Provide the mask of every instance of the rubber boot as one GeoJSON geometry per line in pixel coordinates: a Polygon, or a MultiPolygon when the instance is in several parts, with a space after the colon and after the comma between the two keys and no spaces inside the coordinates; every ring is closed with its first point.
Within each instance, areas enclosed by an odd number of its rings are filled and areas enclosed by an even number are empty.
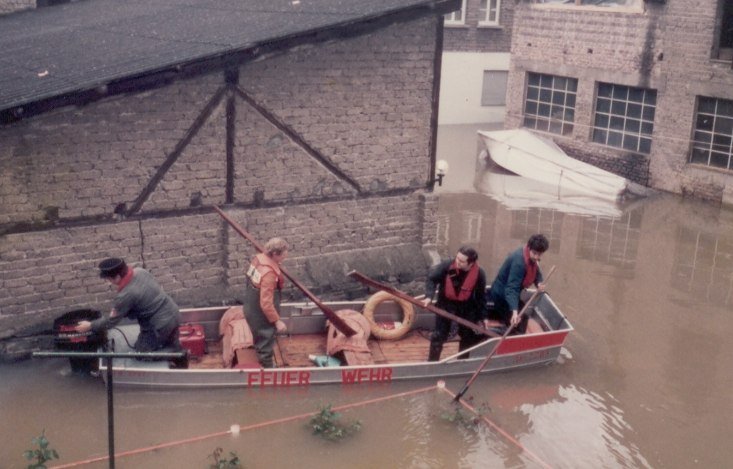
{"type": "Polygon", "coordinates": [[[428,361],[432,362],[439,361],[443,346],[443,344],[441,343],[431,342],[429,352],[428,361]]]}

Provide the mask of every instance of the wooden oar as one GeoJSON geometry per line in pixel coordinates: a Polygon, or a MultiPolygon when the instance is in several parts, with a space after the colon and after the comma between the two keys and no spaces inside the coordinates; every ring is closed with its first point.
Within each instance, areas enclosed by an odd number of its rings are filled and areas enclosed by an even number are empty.
{"type": "Polygon", "coordinates": [[[360,282],[370,286],[387,292],[398,298],[402,299],[422,308],[456,322],[481,334],[492,337],[501,337],[498,333],[492,331],[442,309],[430,304],[426,305],[422,302],[405,293],[390,286],[379,282],[368,277],[356,271],[351,271],[346,275],[360,282]]]}
{"type": "MultiPolygon", "coordinates": [[[[496,345],[484,360],[479,367],[467,381],[463,387],[454,397],[453,402],[458,402],[466,392],[470,386],[490,360],[514,327],[511,323],[496,345]]],[[[518,314],[518,319],[521,320],[528,308],[542,292],[536,290],[518,314]]],[[[546,282],[555,270],[555,265],[550,270],[548,274],[543,280],[546,282]]]]}
{"type": "MultiPolygon", "coordinates": [[[[280,266],[281,272],[316,305],[339,331],[348,337],[352,336],[357,333],[341,318],[331,309],[325,305],[309,290],[286,271],[284,267],[280,266]]],[[[243,228],[218,207],[214,206],[214,208],[225,221],[227,221],[232,228],[243,237],[252,243],[257,251],[264,253],[264,248],[258,244],[256,240],[243,228]]]]}

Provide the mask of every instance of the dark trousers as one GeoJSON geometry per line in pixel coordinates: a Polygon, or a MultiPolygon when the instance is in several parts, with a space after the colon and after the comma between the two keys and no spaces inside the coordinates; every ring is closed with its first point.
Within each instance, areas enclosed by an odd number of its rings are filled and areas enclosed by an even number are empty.
{"type": "Polygon", "coordinates": [[[172,349],[174,351],[179,351],[181,348],[179,338],[179,329],[177,325],[171,330],[166,331],[146,330],[141,330],[135,343],[134,347],[137,352],[153,352],[168,348],[172,349]]]}
{"type": "MultiPolygon", "coordinates": [[[[442,352],[443,345],[448,338],[450,333],[451,327],[453,321],[442,316],[437,316],[435,326],[430,338],[430,347],[428,361],[438,361],[442,352]]],[[[459,345],[459,351],[462,351],[475,345],[482,340],[482,336],[478,335],[471,329],[462,325],[458,325],[459,345]]],[[[459,360],[469,358],[470,352],[459,356],[459,360]]]]}

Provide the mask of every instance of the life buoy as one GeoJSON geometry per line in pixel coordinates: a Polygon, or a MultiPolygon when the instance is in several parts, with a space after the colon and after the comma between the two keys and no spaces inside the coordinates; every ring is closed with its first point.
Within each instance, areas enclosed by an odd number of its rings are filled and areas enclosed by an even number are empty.
{"type": "Polygon", "coordinates": [[[391,294],[383,291],[380,291],[370,297],[366,302],[364,306],[363,314],[369,322],[372,335],[380,339],[393,340],[403,337],[411,328],[415,318],[415,313],[412,304],[405,300],[398,298],[391,294]],[[381,326],[374,321],[374,312],[377,306],[385,301],[394,301],[402,308],[403,317],[400,326],[393,329],[387,329],[381,326]]]}

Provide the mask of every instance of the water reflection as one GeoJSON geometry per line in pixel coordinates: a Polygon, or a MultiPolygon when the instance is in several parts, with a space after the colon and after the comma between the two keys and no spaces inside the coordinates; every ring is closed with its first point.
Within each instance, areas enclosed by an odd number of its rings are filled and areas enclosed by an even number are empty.
{"type": "MultiPolygon", "coordinates": [[[[729,343],[733,333],[731,302],[733,283],[733,211],[662,194],[623,208],[616,216],[569,213],[547,207],[511,208],[473,188],[477,144],[460,131],[445,141],[464,142],[450,160],[451,171],[440,190],[437,236],[438,250],[448,257],[462,244],[473,244],[480,253],[479,261],[492,278],[506,254],[523,244],[531,233],[544,232],[552,243],[542,265],[559,267],[548,287],[553,298],[575,326],[562,361],[551,366],[480,377],[467,393],[476,406],[488,405],[487,416],[522,445],[526,451],[492,428],[458,429],[440,416],[453,408],[442,393],[426,393],[348,411],[344,418],[362,420],[364,430],[354,439],[338,446],[314,439],[301,421],[265,428],[233,438],[203,441],[117,461],[119,467],[149,468],[160,467],[200,468],[208,466],[206,457],[216,446],[239,453],[248,467],[392,467],[425,468],[542,467],[527,451],[555,468],[618,467],[728,467],[733,455],[727,436],[733,432],[733,373],[729,343]]],[[[371,386],[328,386],[292,389],[123,391],[115,397],[118,450],[128,450],[224,430],[232,423],[253,424],[318,410],[319,405],[352,403],[435,384],[423,382],[371,386]]],[[[25,468],[22,452],[43,429],[66,463],[106,453],[106,401],[102,382],[67,375],[68,363],[52,360],[0,366],[0,417],[5,423],[0,431],[0,468],[25,468]]],[[[460,389],[465,380],[448,380],[449,389],[460,389]]]]}
{"type": "MultiPolygon", "coordinates": [[[[544,232],[552,244],[543,261],[543,268],[559,267],[549,286],[552,296],[577,328],[569,344],[574,359],[551,371],[560,375],[556,397],[540,404],[528,403],[500,414],[502,422],[555,467],[725,467],[733,454],[723,435],[733,429],[733,421],[727,417],[733,410],[733,399],[727,391],[733,383],[730,351],[725,346],[733,333],[730,305],[733,300],[733,210],[662,193],[630,203],[603,207],[566,205],[560,198],[524,197],[511,184],[527,185],[514,176],[488,181],[483,168],[449,176],[477,181],[475,191],[441,189],[438,248],[442,255],[451,255],[461,244],[472,244],[479,250],[479,261],[491,279],[508,252],[523,244],[531,233],[544,232]]],[[[475,162],[478,153],[467,145],[463,157],[475,162]]],[[[471,128],[442,129],[446,132],[462,133],[468,141],[471,128]]],[[[489,386],[487,394],[494,400],[501,386],[489,386]]],[[[510,450],[506,451],[504,465],[515,466],[510,450]]],[[[517,389],[517,377],[513,374],[509,390],[517,389]]],[[[545,373],[534,385],[544,384],[545,373]]]]}

